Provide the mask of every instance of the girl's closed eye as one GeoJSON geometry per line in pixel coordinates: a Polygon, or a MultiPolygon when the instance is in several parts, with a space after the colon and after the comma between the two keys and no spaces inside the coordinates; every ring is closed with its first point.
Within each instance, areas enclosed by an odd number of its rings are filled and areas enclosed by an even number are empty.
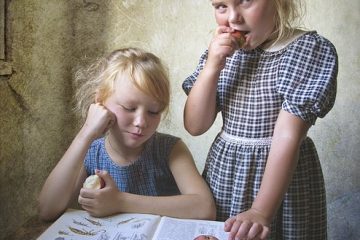
{"type": "Polygon", "coordinates": [[[148,110],[149,114],[154,115],[158,115],[162,112],[158,110],[154,111],[150,110],[149,111],[148,110]]]}
{"type": "Polygon", "coordinates": [[[123,108],[122,109],[128,112],[133,112],[137,109],[134,107],[121,104],[119,105],[123,108]]]}

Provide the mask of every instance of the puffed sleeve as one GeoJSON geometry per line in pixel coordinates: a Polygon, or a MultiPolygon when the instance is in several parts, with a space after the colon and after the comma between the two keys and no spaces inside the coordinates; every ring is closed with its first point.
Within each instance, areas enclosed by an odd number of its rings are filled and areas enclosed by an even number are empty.
{"type": "Polygon", "coordinates": [[[292,47],[286,52],[280,64],[278,75],[277,90],[283,99],[282,108],[283,109],[301,118],[305,121],[314,124],[318,117],[323,118],[330,110],[334,104],[336,95],[338,64],[338,59],[335,47],[326,39],[316,33],[304,35],[294,43],[292,47]]]}
{"type": "Polygon", "coordinates": [[[189,94],[194,84],[200,73],[204,67],[205,64],[208,56],[208,50],[206,50],[201,56],[198,64],[195,70],[190,76],[185,79],[182,85],[182,87],[184,91],[187,95],[189,94]]]}

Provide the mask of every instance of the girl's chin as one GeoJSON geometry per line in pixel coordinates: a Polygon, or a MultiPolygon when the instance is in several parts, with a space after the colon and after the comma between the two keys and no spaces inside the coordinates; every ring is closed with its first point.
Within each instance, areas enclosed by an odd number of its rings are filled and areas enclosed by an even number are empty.
{"type": "Polygon", "coordinates": [[[131,138],[127,138],[125,143],[126,146],[130,148],[139,148],[143,147],[143,145],[147,142],[148,138],[143,137],[141,138],[136,138],[138,139],[131,138]]]}

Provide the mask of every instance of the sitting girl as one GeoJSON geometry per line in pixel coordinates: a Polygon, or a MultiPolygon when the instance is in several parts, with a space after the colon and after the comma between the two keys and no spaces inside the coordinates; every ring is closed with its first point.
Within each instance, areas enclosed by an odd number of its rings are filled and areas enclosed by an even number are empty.
{"type": "Polygon", "coordinates": [[[161,119],[162,114],[168,110],[170,98],[170,86],[167,74],[159,58],[150,53],[134,48],[115,50],[108,56],[93,64],[87,71],[77,73],[77,81],[83,81],[76,95],[78,102],[77,108],[86,120],[67,151],[50,174],[43,187],[39,199],[39,209],[40,217],[45,220],[53,220],[63,213],[70,205],[72,201],[78,199],[78,203],[93,216],[102,217],[118,213],[131,212],[155,214],[181,218],[206,219],[215,219],[216,212],[213,198],[207,185],[197,170],[191,154],[185,144],[177,137],[156,131],[161,119]],[[82,188],[85,178],[95,173],[106,183],[103,188],[98,190],[82,188]]]}

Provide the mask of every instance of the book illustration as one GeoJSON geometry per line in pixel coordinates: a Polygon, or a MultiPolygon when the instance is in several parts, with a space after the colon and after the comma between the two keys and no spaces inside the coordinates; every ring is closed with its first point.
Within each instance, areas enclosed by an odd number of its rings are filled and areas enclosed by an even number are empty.
{"type": "Polygon", "coordinates": [[[224,222],[209,221],[203,220],[181,219],[172,218],[163,216],[161,220],[153,238],[157,240],[220,240],[228,240],[228,233],[223,230],[224,222]]]}
{"type": "Polygon", "coordinates": [[[119,233],[115,236],[114,240],[149,240],[148,236],[144,234],[139,234],[135,233],[131,234],[122,233],[119,233]]]}
{"type": "Polygon", "coordinates": [[[80,210],[73,210],[69,209],[40,236],[37,240],[223,240],[228,239],[228,233],[224,232],[223,222],[200,220],[174,218],[163,216],[147,214],[127,213],[114,215],[109,217],[101,218],[96,218],[89,215],[86,211],[80,210]]]}
{"type": "Polygon", "coordinates": [[[102,218],[97,218],[90,216],[86,211],[70,210],[65,213],[42,234],[37,240],[52,240],[50,239],[59,240],[85,240],[89,239],[94,240],[146,240],[150,239],[147,234],[148,232],[153,233],[152,229],[158,224],[160,217],[155,215],[137,214],[123,214],[102,218]]]}

